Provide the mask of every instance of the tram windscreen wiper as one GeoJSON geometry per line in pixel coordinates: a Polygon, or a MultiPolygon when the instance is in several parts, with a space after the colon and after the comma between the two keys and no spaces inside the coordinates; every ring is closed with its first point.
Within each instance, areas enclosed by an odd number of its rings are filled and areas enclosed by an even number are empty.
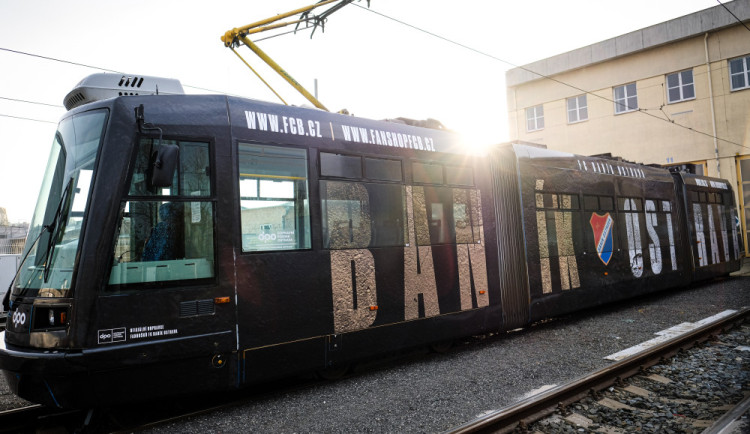
{"type": "Polygon", "coordinates": [[[70,178],[61,196],[60,202],[50,223],[43,228],[49,232],[49,236],[46,249],[44,256],[45,259],[43,265],[43,279],[46,283],[48,279],[50,267],[50,262],[52,259],[61,225],[60,223],[67,215],[70,208],[69,204],[70,192],[72,189],[74,178],[70,178]]]}
{"type": "MultiPolygon", "coordinates": [[[[10,296],[13,290],[13,287],[15,282],[23,268],[23,265],[17,268],[17,270],[10,282],[9,286],[3,298],[2,303],[3,308],[6,312],[10,310],[10,296]]],[[[31,251],[32,251],[46,229],[45,226],[39,233],[27,250],[20,262],[20,264],[24,264],[31,251]]]]}

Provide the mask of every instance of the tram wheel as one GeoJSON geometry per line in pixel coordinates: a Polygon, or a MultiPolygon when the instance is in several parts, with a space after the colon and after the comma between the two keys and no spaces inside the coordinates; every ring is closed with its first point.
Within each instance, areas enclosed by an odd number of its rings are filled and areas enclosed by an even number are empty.
{"type": "Polygon", "coordinates": [[[317,376],[322,379],[330,381],[338,380],[344,377],[348,373],[350,369],[350,365],[346,364],[345,365],[327,368],[316,372],[317,376]]]}
{"type": "Polygon", "coordinates": [[[444,341],[430,344],[429,347],[431,351],[442,354],[448,352],[453,345],[453,341],[451,340],[447,340],[449,341],[444,341]]]}

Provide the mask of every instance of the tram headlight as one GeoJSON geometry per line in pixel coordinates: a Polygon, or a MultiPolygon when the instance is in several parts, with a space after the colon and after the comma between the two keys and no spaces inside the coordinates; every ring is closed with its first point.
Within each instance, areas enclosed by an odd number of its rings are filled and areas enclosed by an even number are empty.
{"type": "Polygon", "coordinates": [[[41,330],[48,329],[63,328],[67,326],[67,315],[70,307],[66,305],[62,306],[58,305],[56,306],[35,306],[33,325],[33,330],[41,330]]]}
{"type": "Polygon", "coordinates": [[[67,315],[66,308],[50,308],[48,312],[48,317],[50,327],[65,325],[67,319],[67,315]]]}

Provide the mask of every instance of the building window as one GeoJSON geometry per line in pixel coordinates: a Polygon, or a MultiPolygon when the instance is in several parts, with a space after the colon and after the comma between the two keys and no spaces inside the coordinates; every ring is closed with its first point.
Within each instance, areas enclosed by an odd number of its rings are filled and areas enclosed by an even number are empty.
{"type": "Polygon", "coordinates": [[[575,97],[567,99],[567,103],[568,123],[574,123],[586,120],[588,119],[587,98],[586,94],[575,97]]]}
{"type": "Polygon", "coordinates": [[[615,110],[616,114],[638,110],[636,87],[636,83],[625,84],[614,88],[615,110]]]}
{"type": "Polygon", "coordinates": [[[544,116],[543,105],[537,105],[539,106],[531,107],[526,109],[526,113],[527,129],[528,132],[540,130],[544,128],[544,116]]]}
{"type": "Polygon", "coordinates": [[[669,103],[674,103],[688,100],[695,99],[695,94],[692,69],[683,71],[667,75],[666,79],[667,83],[667,94],[669,103]]]}
{"type": "Polygon", "coordinates": [[[750,88],[750,56],[729,60],[729,66],[731,86],[731,91],[750,88]]]}

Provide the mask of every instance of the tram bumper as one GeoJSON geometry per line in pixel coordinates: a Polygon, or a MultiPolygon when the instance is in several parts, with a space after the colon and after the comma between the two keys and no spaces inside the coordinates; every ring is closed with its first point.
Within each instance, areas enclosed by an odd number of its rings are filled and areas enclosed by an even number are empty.
{"type": "Polygon", "coordinates": [[[56,407],[68,407],[79,399],[86,395],[88,391],[82,389],[80,379],[87,375],[87,369],[81,364],[82,354],[58,350],[40,350],[7,346],[5,340],[5,330],[0,335],[0,365],[9,387],[12,392],[22,398],[34,402],[56,407]]]}

